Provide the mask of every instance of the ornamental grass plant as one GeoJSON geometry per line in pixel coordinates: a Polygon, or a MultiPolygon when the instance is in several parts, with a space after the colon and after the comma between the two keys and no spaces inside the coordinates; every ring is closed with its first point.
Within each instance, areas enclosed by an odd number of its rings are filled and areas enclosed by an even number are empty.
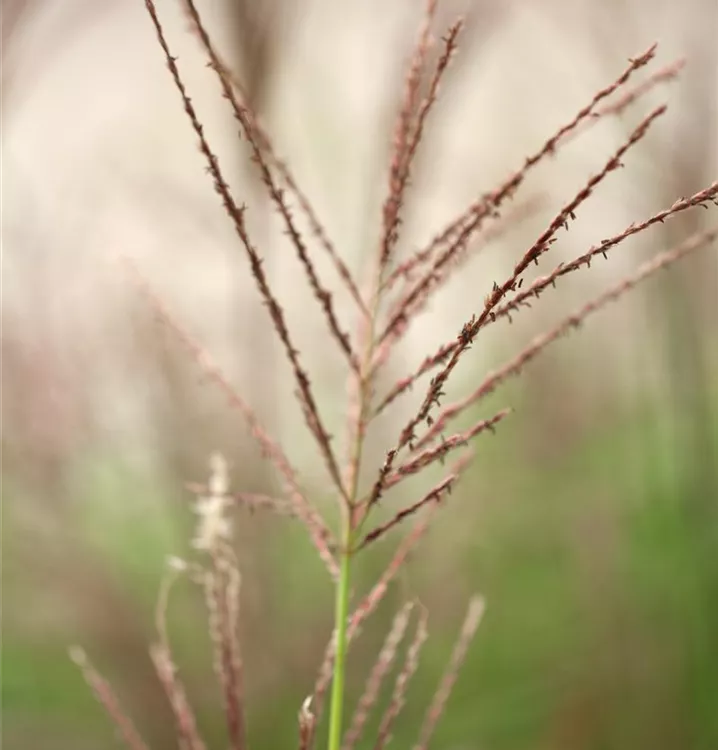
{"type": "MultiPolygon", "coordinates": [[[[134,263],[126,262],[130,278],[156,315],[245,425],[280,479],[283,494],[276,498],[231,488],[226,460],[214,454],[208,480],[187,485],[196,498],[195,559],[170,558],[157,603],[156,640],[149,653],[172,710],[179,746],[188,750],[206,748],[172,654],[167,604],[176,580],[186,576],[203,589],[230,748],[240,750],[248,747],[245,684],[253,678],[243,670],[239,567],[232,542],[232,509],[239,505],[290,516],[303,527],[335,588],[334,628],[314,685],[307,685],[306,700],[297,707],[297,745],[301,748],[384,748],[390,741],[429,632],[429,613],[418,601],[408,600],[397,612],[355,706],[347,705],[347,653],[438,513],[453,512],[448,498],[472,459],[474,446],[502,427],[512,408],[486,412],[466,429],[453,426],[460,417],[479,412],[482,402],[509,379],[521,376],[532,361],[556,340],[577,330],[585,320],[653,274],[697,251],[715,247],[718,227],[689,236],[621,278],[528,343],[502,365],[478,378],[467,392],[456,392],[454,373],[480,344],[482,331],[530,313],[546,293],[559,295],[565,276],[589,268],[636,234],[652,232],[658,238],[662,225],[685,212],[718,205],[717,181],[650,216],[643,216],[564,263],[552,261],[552,251],[591,196],[630,160],[666,112],[665,104],[643,114],[620,148],[599,158],[597,168],[566,201],[528,247],[517,247],[502,276],[488,280],[476,296],[474,316],[456,323],[456,335],[408,367],[404,376],[384,389],[382,377],[404,336],[476,253],[489,251],[492,241],[522,215],[512,204],[529,173],[599,121],[641,106],[645,94],[681,73],[682,61],[655,68],[656,45],[635,57],[570,119],[505,175],[502,183],[480,195],[418,249],[402,244],[402,215],[411,196],[412,171],[452,59],[461,46],[462,20],[437,30],[436,0],[426,4],[397,109],[382,213],[373,220],[375,245],[366,249],[361,279],[354,275],[288,165],[274,148],[272,137],[249,106],[246,92],[210,38],[195,0],[182,0],[189,25],[206,57],[272,205],[294,249],[326,325],[325,345],[342,353],[347,381],[337,383],[333,398],[346,393],[344,444],[328,432],[323,394],[317,391],[285,310],[264,269],[262,248],[252,239],[246,220],[248,209],[230,189],[222,165],[212,149],[153,0],[145,0],[149,19],[157,35],[158,47],[205,162],[207,177],[236,233],[239,261],[246,264],[293,373],[296,398],[335,502],[336,513],[322,516],[290,460],[291,449],[272,437],[208,351],[180,322],[134,263]],[[368,591],[355,590],[353,573],[358,559],[372,553],[373,545],[397,528],[402,536],[385,571],[368,591]],[[379,466],[369,465],[367,446],[375,440],[373,429],[380,414],[393,421],[395,437],[379,466]],[[441,467],[442,479],[427,484],[411,502],[397,506],[393,492],[408,479],[441,467]],[[334,290],[319,272],[316,257],[323,252],[334,267],[337,284],[352,306],[351,318],[341,315],[334,290]],[[366,736],[367,719],[374,711],[379,718],[376,735],[366,736]],[[408,420],[396,409],[401,399],[413,400],[408,420]]],[[[470,600],[443,676],[416,732],[415,750],[429,748],[440,718],[450,707],[451,690],[487,605],[479,593],[470,600]]],[[[148,748],[113,691],[78,647],[70,653],[131,750],[148,748]]]]}

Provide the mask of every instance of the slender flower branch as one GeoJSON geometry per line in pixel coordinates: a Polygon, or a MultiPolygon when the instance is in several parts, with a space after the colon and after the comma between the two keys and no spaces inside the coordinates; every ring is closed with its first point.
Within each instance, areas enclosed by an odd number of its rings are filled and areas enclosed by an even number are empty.
{"type": "Polygon", "coordinates": [[[417,105],[419,88],[428,53],[432,44],[431,33],[431,26],[436,10],[437,0],[427,0],[426,10],[408,74],[405,83],[405,91],[395,127],[389,178],[389,191],[383,206],[383,223],[379,257],[380,277],[383,280],[385,270],[389,263],[392,251],[398,237],[399,216],[410,167],[410,155],[409,148],[412,118],[417,105]]]}
{"type": "Polygon", "coordinates": [[[638,284],[660,269],[672,264],[686,255],[711,243],[718,235],[718,230],[713,229],[695,234],[674,248],[657,255],[649,261],[641,265],[636,272],[627,276],[595,298],[563,319],[552,329],[535,337],[531,343],[505,364],[487,376],[473,392],[455,403],[445,407],[429,430],[417,443],[417,448],[426,445],[440,434],[451,420],[491,393],[508,378],[520,374],[525,366],[529,363],[551,344],[580,326],[584,319],[632,289],[638,284]]]}
{"type": "Polygon", "coordinates": [[[468,649],[485,612],[485,603],[482,597],[474,596],[471,601],[460,633],[451,656],[447,669],[432,700],[423,725],[420,732],[420,738],[413,750],[427,750],[439,720],[443,714],[460,669],[465,659],[468,649]]]}
{"type": "MultiPolygon", "coordinates": [[[[617,234],[592,247],[585,253],[569,263],[561,263],[547,275],[538,278],[521,289],[521,282],[516,287],[521,290],[512,299],[495,309],[492,316],[484,321],[482,328],[504,317],[511,319],[511,314],[525,307],[530,307],[529,299],[533,297],[537,298],[543,290],[554,285],[560,277],[584,267],[589,267],[593,259],[599,255],[606,257],[606,253],[625,240],[688,209],[699,206],[706,207],[709,202],[715,202],[718,191],[718,181],[710,186],[687,198],[680,199],[667,209],[663,210],[641,222],[635,222],[617,234]]],[[[414,372],[396,382],[377,407],[377,413],[383,411],[390,403],[409,390],[418,379],[431,370],[445,363],[459,345],[457,340],[442,345],[432,354],[426,357],[414,372]]]]}
{"type": "Polygon", "coordinates": [[[599,104],[626,83],[636,71],[650,62],[655,54],[656,44],[634,59],[619,77],[612,83],[598,92],[586,106],[582,108],[572,120],[558,129],[537,152],[527,158],[521,168],[513,173],[499,188],[482,196],[437,235],[424,252],[429,255],[433,254],[435,249],[453,237],[453,241],[435,259],[432,265],[404,297],[403,304],[395,312],[380,337],[380,343],[392,335],[396,328],[405,324],[409,308],[415,300],[427,295],[434,285],[437,272],[452,259],[454,255],[462,250],[474,232],[478,230],[486,218],[495,216],[502,203],[514,195],[529,171],[547,157],[553,155],[558,145],[562,141],[593,114],[599,104]]]}
{"type": "Polygon", "coordinates": [[[395,682],[394,690],[389,704],[380,723],[377,739],[374,745],[374,750],[382,750],[389,743],[393,726],[405,703],[408,685],[418,666],[420,652],[428,636],[427,622],[428,618],[426,610],[422,608],[414,638],[408,649],[404,665],[395,682]]]}
{"type": "MultiPolygon", "coordinates": [[[[250,119],[257,144],[270,165],[277,171],[287,188],[294,196],[310,227],[311,231],[327,254],[354,301],[365,316],[368,312],[350,272],[326,232],[307,196],[300,187],[285,160],[279,157],[268,133],[257,114],[247,105],[249,99],[246,89],[238,77],[213,46],[214,53],[213,64],[217,73],[227,79],[240,96],[242,105],[250,119]]],[[[205,51],[205,37],[209,39],[208,35],[203,36],[198,30],[196,20],[199,16],[188,9],[185,1],[185,9],[188,13],[188,19],[205,51]]]]}
{"type": "Polygon", "coordinates": [[[371,709],[375,705],[385,677],[393,665],[397,652],[406,632],[414,603],[409,602],[402,607],[394,618],[391,628],[380,651],[376,661],[367,679],[364,691],[359,700],[350,725],[345,737],[342,750],[352,750],[357,744],[360,739],[371,709]]]}
{"type": "Polygon", "coordinates": [[[254,279],[266,306],[278,337],[281,341],[291,365],[298,388],[299,399],[306,422],[317,443],[331,477],[338,491],[344,493],[340,474],[330,442],[330,437],[323,425],[308,377],[302,367],[298,351],[293,344],[287,326],[283,310],[272,292],[262,266],[262,260],[249,238],[244,217],[244,206],[240,207],[235,203],[219,165],[218,159],[211,150],[204,134],[204,128],[200,122],[177,67],[175,58],[171,53],[152,0],[144,0],[175,85],[182,99],[185,111],[198,139],[200,151],[205,158],[209,172],[227,213],[232,221],[236,232],[246,252],[254,279]]]}
{"type": "Polygon", "coordinates": [[[262,450],[264,456],[272,462],[279,472],[286,492],[298,517],[303,521],[318,552],[333,578],[338,575],[338,567],[331,550],[334,545],[329,531],[321,517],[305,497],[299,485],[295,471],[279,444],[273,440],[261,425],[255,413],[229,381],[226,376],[210,355],[198,342],[178,321],[130,261],[126,260],[126,266],[130,273],[130,277],[163,324],[174,334],[206,376],[217,385],[224,394],[232,407],[236,408],[246,421],[250,429],[250,433],[262,450]]]}
{"type": "Polygon", "coordinates": [[[341,330],[334,308],[331,295],[321,283],[302,237],[297,229],[282,192],[276,183],[263,152],[262,146],[265,141],[258,134],[254,115],[246,105],[239,100],[235,94],[231,79],[226,73],[226,68],[218,54],[203,24],[195,4],[194,0],[184,0],[187,12],[193,23],[203,46],[210,60],[210,65],[216,73],[222,89],[224,98],[230,102],[235,118],[240,124],[243,133],[250,145],[254,161],[258,168],[269,195],[285,224],[286,232],[295,248],[313,291],[323,310],[331,331],[354,370],[358,370],[358,360],[352,349],[348,335],[341,330]]]}
{"type": "Polygon", "coordinates": [[[485,321],[492,318],[494,309],[510,291],[514,290],[521,276],[532,262],[538,263],[538,258],[548,250],[560,228],[568,228],[569,221],[575,217],[575,211],[593,192],[603,179],[621,166],[621,159],[628,150],[644,137],[652,123],[666,111],[665,106],[661,106],[649,114],[635,129],[625,143],[621,145],[600,171],[591,177],[584,186],[557,214],[546,229],[516,264],[512,273],[501,285],[495,283],[491,293],[485,298],[483,310],[464,325],[457,338],[456,344],[446,364],[432,380],[420,408],[404,427],[395,446],[389,450],[372,489],[368,507],[372,507],[381,497],[387,478],[391,474],[397,454],[406,446],[413,448],[416,428],[422,422],[430,418],[432,408],[438,404],[443,394],[443,388],[462,355],[471,345],[485,321]]]}

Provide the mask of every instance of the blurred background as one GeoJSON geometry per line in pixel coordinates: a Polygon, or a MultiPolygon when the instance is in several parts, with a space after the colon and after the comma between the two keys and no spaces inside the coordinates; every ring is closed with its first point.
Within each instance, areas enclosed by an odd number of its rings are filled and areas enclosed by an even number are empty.
{"type": "MultiPolygon", "coordinates": [[[[4,747],[77,750],[115,746],[114,730],[66,655],[68,646],[80,643],[113,685],[152,748],[175,747],[171,718],[148,657],[156,595],[167,555],[191,556],[192,513],[185,481],[205,479],[209,454],[218,448],[228,457],[235,489],[278,494],[280,482],[253,444],[244,424],[146,307],[117,257],[130,256],[180,320],[213,353],[300,470],[306,490],[334,525],[335,509],[320,460],[306,434],[288,368],[253,285],[245,258],[206,174],[142,1],[5,0],[2,7],[3,328],[2,347],[3,622],[2,697],[4,747]]],[[[350,690],[356,696],[393,613],[407,597],[417,596],[430,610],[430,637],[393,745],[411,744],[473,591],[484,593],[489,607],[433,745],[441,749],[714,750],[718,745],[718,349],[718,263],[714,245],[649,282],[560,342],[470,417],[477,419],[510,404],[517,410],[490,438],[479,438],[475,463],[353,649],[350,690]]],[[[406,206],[400,252],[411,253],[485,190],[492,189],[654,41],[660,43],[655,68],[686,58],[680,79],[654,89],[620,116],[602,120],[532,175],[511,205],[518,217],[414,323],[385,380],[402,376],[456,332],[562,205],[606,160],[649,109],[667,100],[669,111],[597,191],[539,269],[543,271],[716,180],[718,173],[718,4],[713,0],[507,0],[443,1],[435,27],[438,37],[458,13],[466,14],[467,29],[426,133],[406,206]]],[[[360,278],[377,246],[393,121],[424,4],[405,0],[197,0],[210,31],[350,267],[360,278]]],[[[252,747],[293,747],[296,741],[296,712],[310,690],[332,626],[332,588],[302,529],[284,519],[239,512],[234,533],[244,580],[241,605],[252,747]]],[[[330,429],[341,443],[347,376],[210,70],[176,0],[158,0],[158,9],[188,87],[239,201],[247,203],[249,227],[302,350],[330,429]]],[[[691,211],[620,246],[590,271],[569,276],[527,313],[487,329],[457,372],[448,396],[459,394],[575,306],[653,254],[718,221],[715,209],[691,211]]],[[[201,595],[189,585],[180,587],[169,612],[177,658],[211,747],[225,745],[201,595]]],[[[367,482],[421,394],[417,389],[372,432],[367,482]]],[[[400,536],[395,533],[360,558],[356,592],[365,591],[381,572],[400,536]]],[[[338,311],[346,329],[358,326],[351,300],[340,292],[338,311]]],[[[342,286],[319,252],[314,255],[327,284],[338,293],[342,286]]],[[[387,510],[414,499],[409,485],[386,498],[387,510]]]]}

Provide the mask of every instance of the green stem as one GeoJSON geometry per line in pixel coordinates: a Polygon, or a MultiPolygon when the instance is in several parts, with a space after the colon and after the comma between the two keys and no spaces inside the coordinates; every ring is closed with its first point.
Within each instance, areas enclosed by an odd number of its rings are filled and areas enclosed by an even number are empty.
{"type": "Polygon", "coordinates": [[[344,538],[344,546],[341,559],[340,574],[336,590],[335,621],[336,636],[331,702],[330,723],[329,727],[328,750],[340,750],[342,735],[342,719],[344,699],[345,668],[347,649],[347,635],[349,600],[351,551],[349,522],[347,522],[344,538]]]}
{"type": "Polygon", "coordinates": [[[348,644],[348,630],[351,562],[355,537],[355,512],[359,486],[359,476],[364,440],[364,421],[368,412],[371,389],[371,367],[375,344],[374,333],[379,304],[382,281],[382,268],[378,265],[369,312],[369,329],[359,377],[359,410],[349,483],[347,504],[344,508],[342,542],[339,579],[336,586],[335,615],[335,647],[328,742],[328,750],[340,750],[342,738],[345,683],[345,669],[348,644]]]}

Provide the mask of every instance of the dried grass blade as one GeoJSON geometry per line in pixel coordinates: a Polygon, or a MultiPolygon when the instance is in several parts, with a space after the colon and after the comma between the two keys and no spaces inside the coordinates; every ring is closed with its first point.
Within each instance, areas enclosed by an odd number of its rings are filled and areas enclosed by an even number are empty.
{"type": "Polygon", "coordinates": [[[188,700],[184,687],[176,675],[177,669],[172,660],[170,652],[161,644],[154,644],[149,651],[158,676],[168,698],[175,719],[178,737],[182,747],[188,750],[205,750],[205,745],[199,735],[195,717],[188,700]]]}

